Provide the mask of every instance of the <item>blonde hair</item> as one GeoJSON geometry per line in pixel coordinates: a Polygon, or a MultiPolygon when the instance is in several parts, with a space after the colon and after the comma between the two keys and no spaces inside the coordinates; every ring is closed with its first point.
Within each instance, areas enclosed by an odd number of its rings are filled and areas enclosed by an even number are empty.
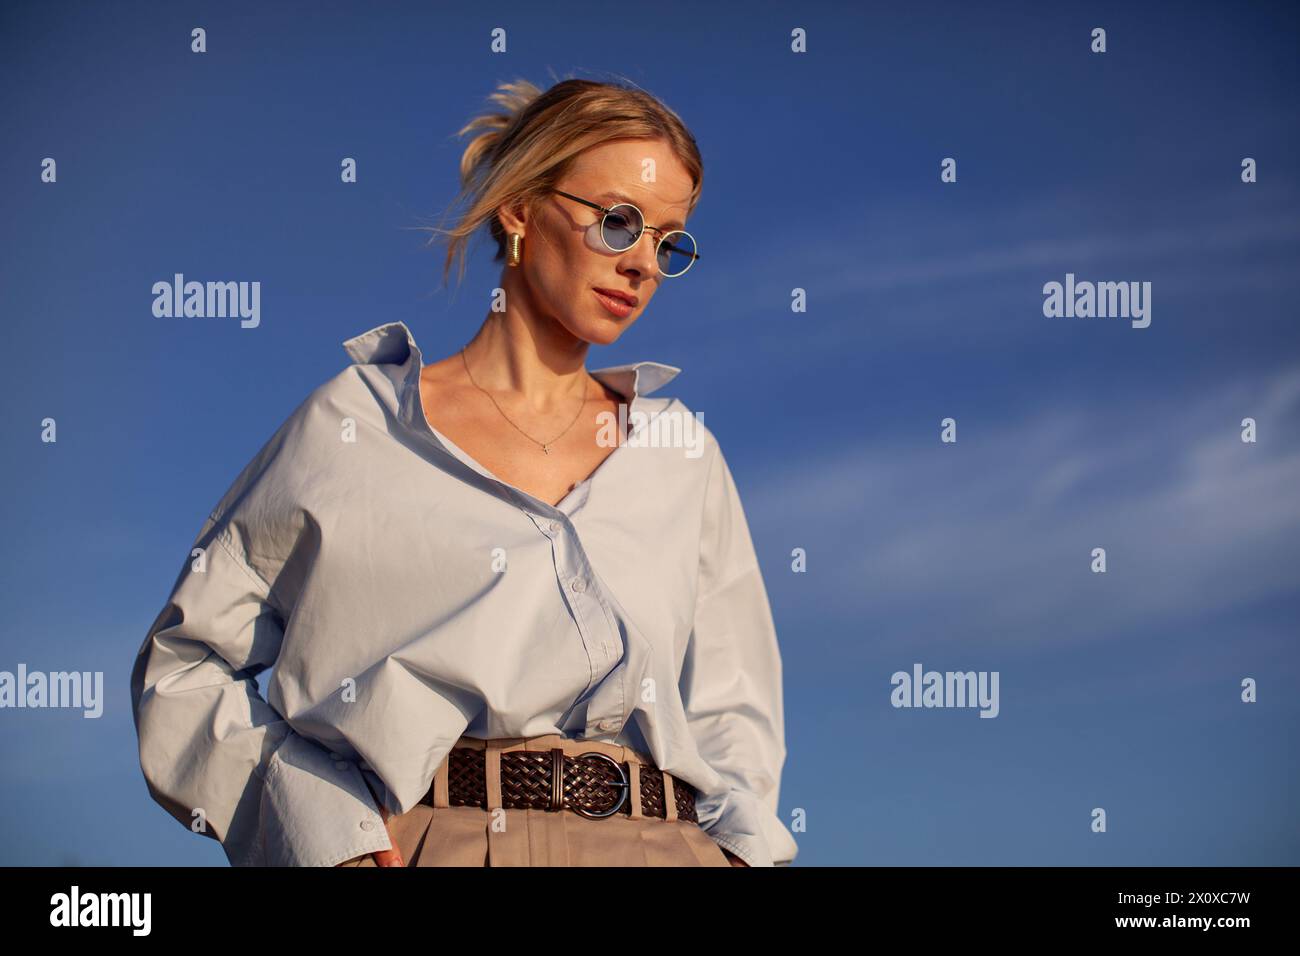
{"type": "Polygon", "coordinates": [[[677,114],[652,95],[631,85],[567,78],[543,92],[529,81],[502,82],[490,97],[504,110],[476,116],[457,135],[483,129],[465,148],[460,163],[461,189],[451,208],[465,201],[469,206],[450,229],[432,228],[431,243],[444,236],[448,245],[443,274],[444,285],[454,259],[460,257],[458,280],[464,280],[466,248],[475,231],[487,221],[498,248],[493,261],[504,261],[507,237],[496,214],[499,207],[520,204],[532,208],[564,177],[580,153],[611,140],[629,138],[665,139],[694,181],[687,214],[697,205],[702,186],[702,159],[696,141],[677,114]]]}

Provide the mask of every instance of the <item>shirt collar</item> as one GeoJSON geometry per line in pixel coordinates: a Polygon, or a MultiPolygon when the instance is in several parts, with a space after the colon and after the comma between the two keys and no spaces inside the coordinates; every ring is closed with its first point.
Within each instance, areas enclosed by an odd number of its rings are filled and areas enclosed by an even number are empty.
{"type": "MultiPolygon", "coordinates": [[[[377,364],[410,365],[405,372],[406,384],[416,381],[423,366],[422,354],[409,328],[401,321],[392,321],[343,341],[342,346],[356,364],[377,364]]],[[[682,369],[668,364],[651,361],[640,361],[590,370],[589,374],[626,398],[629,402],[660,389],[678,375],[682,369]]]]}

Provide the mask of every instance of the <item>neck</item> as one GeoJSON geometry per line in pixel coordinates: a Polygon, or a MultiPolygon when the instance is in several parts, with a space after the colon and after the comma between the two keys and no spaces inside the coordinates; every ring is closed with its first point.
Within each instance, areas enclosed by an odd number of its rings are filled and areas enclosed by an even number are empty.
{"type": "Polygon", "coordinates": [[[493,394],[514,393],[522,396],[529,407],[542,414],[573,402],[574,396],[583,392],[588,375],[584,366],[590,344],[574,337],[554,319],[536,320],[518,284],[514,288],[506,287],[506,297],[512,306],[505,312],[489,312],[480,328],[466,346],[465,355],[475,384],[493,394]]]}

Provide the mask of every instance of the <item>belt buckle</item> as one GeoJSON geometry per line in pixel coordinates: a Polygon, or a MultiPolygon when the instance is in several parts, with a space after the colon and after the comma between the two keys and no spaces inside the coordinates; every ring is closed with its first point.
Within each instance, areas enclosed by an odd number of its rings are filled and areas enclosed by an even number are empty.
{"type": "Polygon", "coordinates": [[[619,799],[610,810],[601,812],[593,811],[577,806],[568,807],[576,813],[591,819],[601,819],[612,815],[620,810],[628,798],[630,786],[630,782],[621,765],[611,757],[603,753],[592,751],[577,755],[577,760],[586,757],[596,757],[607,761],[614,766],[619,775],[620,780],[611,782],[607,785],[621,788],[619,799]]]}

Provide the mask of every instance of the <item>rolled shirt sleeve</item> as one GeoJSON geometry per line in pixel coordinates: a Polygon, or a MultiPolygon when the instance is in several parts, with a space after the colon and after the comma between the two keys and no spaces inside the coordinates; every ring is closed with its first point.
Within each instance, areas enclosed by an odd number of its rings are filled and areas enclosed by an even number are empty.
{"type": "Polygon", "coordinates": [[[714,841],[752,866],[786,865],[796,857],[798,846],[778,815],[778,793],[785,756],[781,664],[775,629],[763,580],[734,479],[716,442],[702,518],[701,558],[694,625],[684,661],[680,686],[687,719],[700,754],[724,781],[725,789],[701,794],[697,809],[701,825],[714,841]]]}
{"type": "MultiPolygon", "coordinates": [[[[391,840],[359,766],[295,731],[258,692],[255,676],[275,662],[283,639],[283,617],[266,582],[248,563],[238,524],[218,509],[207,519],[194,544],[203,554],[190,559],[140,649],[132,672],[132,702],[142,769],[152,797],[182,824],[220,842],[232,866],[331,866],[372,851],[391,848],[391,840]]],[[[240,482],[249,482],[247,469],[240,482]]]]}

